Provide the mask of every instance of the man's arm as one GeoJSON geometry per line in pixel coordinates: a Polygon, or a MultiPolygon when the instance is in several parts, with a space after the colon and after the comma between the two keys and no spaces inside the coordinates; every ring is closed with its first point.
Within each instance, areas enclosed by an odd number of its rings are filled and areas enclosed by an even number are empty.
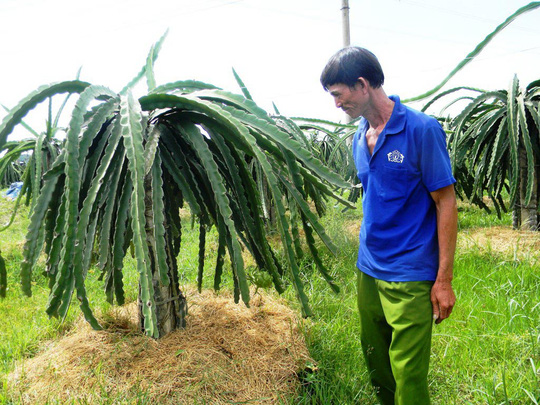
{"type": "Polygon", "coordinates": [[[431,299],[433,307],[434,319],[436,316],[436,323],[439,323],[450,316],[456,300],[452,287],[454,255],[455,254],[457,234],[457,204],[453,185],[450,185],[430,193],[436,205],[437,213],[437,229],[439,248],[439,264],[437,277],[431,292],[431,299]]]}

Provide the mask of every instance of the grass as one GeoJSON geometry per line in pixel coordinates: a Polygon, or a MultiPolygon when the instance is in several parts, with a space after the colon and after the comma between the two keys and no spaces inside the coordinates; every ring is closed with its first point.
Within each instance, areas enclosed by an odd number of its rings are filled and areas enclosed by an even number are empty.
{"type": "MultiPolygon", "coordinates": [[[[484,247],[472,244],[472,246],[459,249],[456,255],[454,288],[457,296],[457,305],[451,318],[434,328],[430,385],[432,399],[434,404],[527,404],[540,402],[540,290],[539,253],[517,261],[514,254],[498,253],[484,247]]],[[[350,222],[359,221],[361,210],[344,215],[336,212],[325,218],[327,230],[342,249],[340,257],[328,261],[344,289],[342,296],[337,298],[321,283],[311,289],[316,316],[307,332],[310,351],[319,368],[312,390],[313,396],[304,395],[301,399],[302,403],[376,403],[368,385],[361,357],[356,318],[355,276],[353,270],[356,257],[357,241],[344,232],[350,222]]],[[[470,231],[488,226],[510,226],[511,216],[507,214],[500,219],[463,203],[460,208],[460,232],[470,231]]]]}
{"type": "MultiPolygon", "coordinates": [[[[510,252],[502,252],[474,243],[461,243],[456,255],[454,288],[457,296],[457,304],[451,318],[434,328],[431,369],[429,379],[433,404],[540,404],[540,254],[536,252],[520,256],[510,252]]],[[[296,398],[291,398],[290,404],[377,404],[363,363],[360,344],[356,305],[354,264],[356,260],[357,242],[356,230],[361,219],[361,209],[341,212],[339,208],[330,207],[328,215],[323,219],[327,232],[341,249],[339,255],[334,258],[321,249],[324,262],[342,290],[337,296],[326,284],[308,258],[302,264],[303,276],[315,316],[301,323],[313,363],[300,374],[303,385],[296,398]]],[[[9,399],[5,379],[17,360],[33,355],[45,340],[61,336],[79,314],[78,308],[72,308],[65,322],[49,319],[44,312],[48,291],[45,278],[36,272],[32,298],[24,297],[18,288],[17,267],[20,262],[26,219],[21,214],[12,226],[1,235],[0,246],[8,264],[9,281],[8,297],[0,302],[0,404],[17,403],[16,399],[9,399]]],[[[504,215],[501,219],[466,204],[460,204],[460,236],[488,227],[510,227],[511,215],[504,215]]],[[[179,258],[182,284],[195,283],[197,265],[198,229],[184,228],[182,251],[179,258]]],[[[95,273],[89,280],[88,288],[93,308],[106,311],[108,307],[95,273]]],[[[125,273],[127,301],[136,299],[137,289],[136,272],[127,260],[125,273]]],[[[144,393],[136,390],[122,398],[110,398],[104,392],[102,403],[147,403],[144,393]]],[[[215,249],[208,247],[204,287],[211,288],[215,249]]],[[[291,306],[298,308],[293,289],[289,288],[284,294],[291,306]]],[[[0,217],[3,222],[10,204],[1,201],[0,217]]],[[[224,288],[232,288],[229,275],[224,281],[224,288]]],[[[209,233],[207,243],[212,244],[214,235],[209,233]]]]}
{"type": "Polygon", "coordinates": [[[494,226],[511,226],[512,216],[510,212],[506,213],[502,213],[500,218],[493,212],[488,214],[487,212],[467,203],[461,202],[459,206],[459,229],[460,231],[472,229],[493,227],[494,226]]]}

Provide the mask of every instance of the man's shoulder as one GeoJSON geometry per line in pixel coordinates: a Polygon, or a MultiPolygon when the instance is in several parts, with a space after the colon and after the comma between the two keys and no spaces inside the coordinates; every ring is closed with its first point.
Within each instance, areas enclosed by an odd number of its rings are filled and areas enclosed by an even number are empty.
{"type": "Polygon", "coordinates": [[[399,96],[393,95],[389,97],[396,103],[398,109],[396,115],[398,119],[404,121],[406,124],[408,129],[415,129],[424,130],[430,128],[435,128],[441,130],[443,129],[437,119],[427,114],[409,106],[401,103],[399,96]]]}
{"type": "Polygon", "coordinates": [[[446,134],[442,127],[441,123],[434,117],[409,107],[405,105],[407,118],[406,121],[406,133],[417,142],[422,142],[426,139],[438,139],[441,141],[446,140],[446,134]]]}
{"type": "Polygon", "coordinates": [[[407,117],[407,124],[415,124],[421,126],[431,126],[440,127],[440,124],[438,120],[432,116],[408,106],[403,105],[406,111],[407,117]]]}

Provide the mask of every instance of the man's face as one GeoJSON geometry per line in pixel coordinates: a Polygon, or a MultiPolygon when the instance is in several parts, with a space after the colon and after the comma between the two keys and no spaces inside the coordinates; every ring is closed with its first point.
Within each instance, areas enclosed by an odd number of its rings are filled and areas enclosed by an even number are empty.
{"type": "Polygon", "coordinates": [[[328,87],[328,92],[333,96],[336,107],[341,109],[353,119],[358,117],[362,114],[365,104],[365,95],[362,86],[359,84],[355,84],[352,88],[345,84],[338,83],[328,87]]]}

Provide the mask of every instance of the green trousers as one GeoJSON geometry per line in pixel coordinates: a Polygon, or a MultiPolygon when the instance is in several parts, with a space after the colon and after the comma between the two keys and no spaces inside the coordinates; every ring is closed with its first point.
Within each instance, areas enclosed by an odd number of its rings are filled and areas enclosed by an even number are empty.
{"type": "Polygon", "coordinates": [[[379,399],[383,405],[425,405],[430,404],[427,380],[431,347],[432,321],[432,306],[430,298],[432,282],[387,282],[373,278],[359,271],[357,284],[358,290],[358,303],[361,325],[361,343],[372,383],[375,388],[379,399]]]}

